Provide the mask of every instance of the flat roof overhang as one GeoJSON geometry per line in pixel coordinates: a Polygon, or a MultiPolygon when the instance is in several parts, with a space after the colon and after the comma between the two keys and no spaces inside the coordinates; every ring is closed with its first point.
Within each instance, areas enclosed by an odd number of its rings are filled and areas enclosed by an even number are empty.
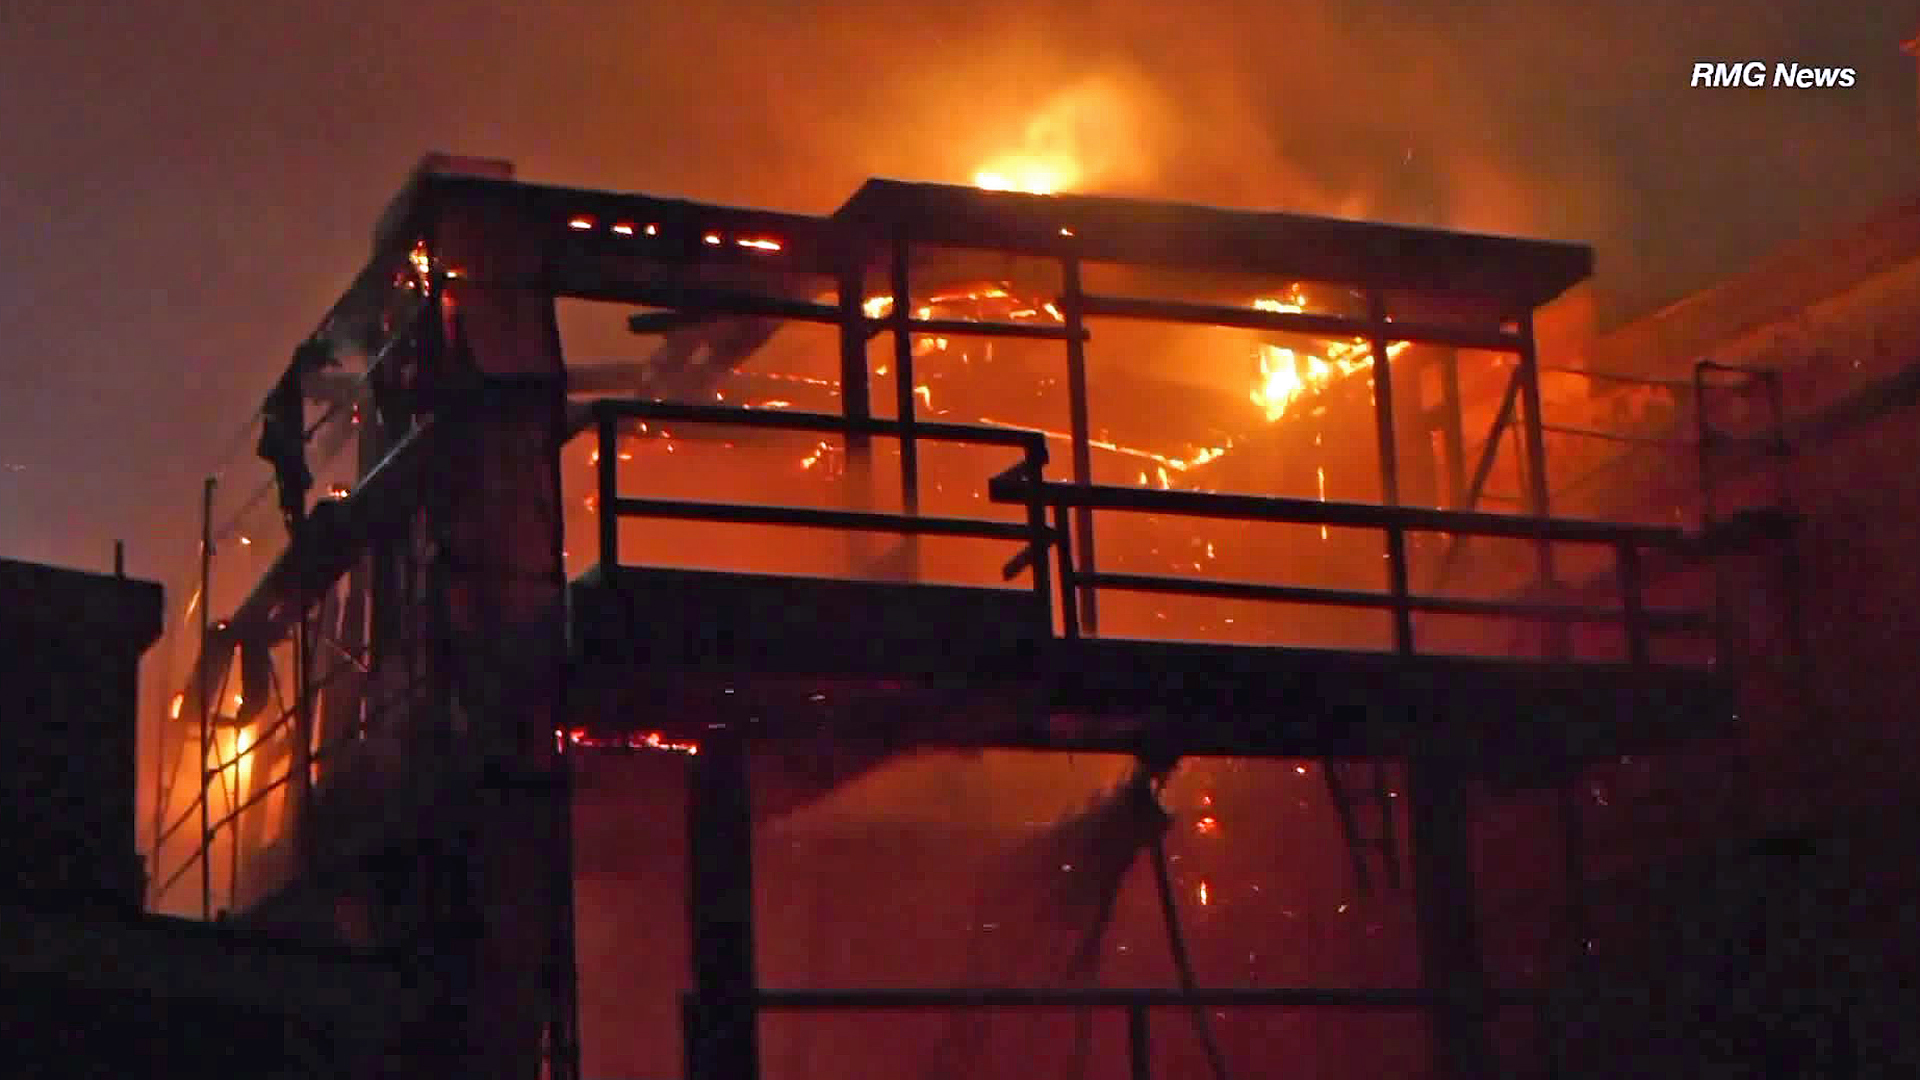
{"type": "Polygon", "coordinates": [[[1059,256],[1177,270],[1241,273],[1497,300],[1532,311],[1593,274],[1593,249],[1580,245],[1284,213],[1225,209],[1179,203],[1083,195],[1035,195],[951,185],[876,179],[868,181],[831,219],[843,227],[878,237],[902,236],[913,242],[1059,256]]]}

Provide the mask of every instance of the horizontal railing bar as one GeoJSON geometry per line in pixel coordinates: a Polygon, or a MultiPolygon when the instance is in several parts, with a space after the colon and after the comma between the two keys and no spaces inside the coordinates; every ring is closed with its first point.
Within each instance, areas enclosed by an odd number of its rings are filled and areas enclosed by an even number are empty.
{"type": "Polygon", "coordinates": [[[1032,530],[1025,524],[952,518],[761,505],[630,498],[617,499],[613,508],[619,516],[663,518],[747,524],[781,525],[896,533],[939,535],[985,539],[1032,541],[1032,530]]]}
{"type": "MultiPolygon", "coordinates": [[[[1687,538],[1678,528],[1448,510],[1261,496],[1238,495],[1045,481],[1040,484],[1042,501],[1053,505],[1300,524],[1416,531],[1588,543],[1634,542],[1649,547],[1683,547],[1687,538]]],[[[989,494],[996,502],[1025,504],[1032,496],[1029,482],[1004,478],[989,480],[989,494]]]]}
{"type": "MultiPolygon", "coordinates": [[[[1088,340],[1090,336],[1084,329],[1076,334],[1063,326],[960,319],[922,319],[910,318],[906,320],[908,332],[925,335],[993,337],[1064,341],[1073,339],[1088,340]]],[[[870,325],[877,330],[884,331],[896,329],[900,323],[893,319],[870,320],[870,325]]]]}
{"type": "Polygon", "coordinates": [[[1339,1009],[1359,1011],[1412,1011],[1434,1006],[1441,998],[1432,991],[1411,989],[1232,988],[1185,990],[1170,988],[994,989],[889,989],[759,990],[751,998],[760,1010],[784,1012],[835,1011],[942,1011],[972,1009],[1062,1009],[1152,1007],[1273,1007],[1339,1009]]]}
{"type": "Polygon", "coordinates": [[[1522,337],[1511,332],[1393,321],[1377,324],[1368,319],[1300,312],[1278,312],[1239,307],[1196,304],[1178,301],[1088,294],[1080,299],[1085,316],[1127,318],[1307,334],[1323,337],[1372,338],[1517,353],[1525,346],[1522,337]]]}
{"type": "MultiPolygon", "coordinates": [[[[700,317],[750,317],[804,321],[833,325],[844,321],[840,306],[739,291],[672,286],[635,286],[623,292],[625,301],[700,317]]],[[[985,336],[1067,341],[1075,335],[1064,327],[979,320],[953,319],[906,319],[909,333],[951,336],[985,336]]],[[[897,329],[900,321],[891,316],[877,318],[864,316],[859,320],[869,335],[897,329]]],[[[637,333],[657,332],[660,322],[656,314],[646,313],[629,316],[629,329],[637,333]]],[[[1087,336],[1083,330],[1078,336],[1084,340],[1087,336]]]]}
{"type": "Polygon", "coordinates": [[[1544,374],[1561,374],[1582,377],[1598,381],[1658,387],[1689,392],[1695,388],[1691,381],[1651,378],[1619,373],[1555,366],[1542,366],[1538,369],[1544,374]]]}
{"type": "MultiPolygon", "coordinates": [[[[705,423],[838,434],[906,437],[902,425],[896,420],[845,417],[831,414],[721,406],[684,404],[607,398],[590,403],[589,411],[620,416],[671,422],[705,423]]],[[[916,439],[1004,446],[1036,450],[1044,455],[1044,435],[1024,429],[918,421],[911,425],[911,433],[916,439]]]]}
{"type": "MultiPolygon", "coordinates": [[[[624,286],[621,295],[624,302],[704,316],[721,317],[759,317],[836,324],[842,320],[839,306],[743,291],[668,285],[635,285],[624,286]]],[[[636,332],[642,332],[652,315],[643,313],[630,317],[629,326],[636,332]]]]}
{"type": "MultiPolygon", "coordinates": [[[[1474,599],[1410,594],[1400,601],[1391,594],[1360,590],[1342,590],[1116,573],[1075,573],[1074,583],[1131,591],[1298,603],[1316,605],[1391,610],[1403,605],[1411,610],[1435,614],[1526,618],[1562,622],[1618,623],[1626,619],[1626,609],[1474,599]]],[[[1648,610],[1641,614],[1648,629],[1668,631],[1704,631],[1711,628],[1711,619],[1704,613],[1681,610],[1648,610]]]]}
{"type": "Polygon", "coordinates": [[[1691,448],[1697,444],[1687,440],[1655,438],[1560,425],[1542,424],[1540,429],[1546,432],[1633,445],[1679,448],[1691,448]]]}

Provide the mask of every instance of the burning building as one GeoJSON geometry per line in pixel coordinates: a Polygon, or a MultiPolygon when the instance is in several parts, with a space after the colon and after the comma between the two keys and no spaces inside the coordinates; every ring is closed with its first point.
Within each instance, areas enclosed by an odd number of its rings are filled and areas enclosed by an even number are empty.
{"type": "Polygon", "coordinates": [[[794,1077],[918,1071],[933,1075],[1478,1075],[1540,1066],[1566,1027],[1554,989],[1593,939],[1576,777],[1727,731],[1735,698],[1711,568],[1766,558],[1786,520],[1768,509],[1626,524],[1555,513],[1549,439],[1591,429],[1543,419],[1562,376],[1536,354],[1534,315],[1591,272],[1584,247],[1326,219],[1040,192],[1033,178],[991,176],[977,188],[871,180],[832,216],[814,217],[518,183],[501,163],[429,159],[378,226],[372,260],[302,346],[261,413],[257,481],[209,487],[202,568],[150,730],[154,903],[394,951],[437,1005],[389,1049],[388,1068],[504,1076],[652,1074],[794,1077]],[[1474,871],[1481,820],[1504,823],[1529,872],[1474,871]]]}

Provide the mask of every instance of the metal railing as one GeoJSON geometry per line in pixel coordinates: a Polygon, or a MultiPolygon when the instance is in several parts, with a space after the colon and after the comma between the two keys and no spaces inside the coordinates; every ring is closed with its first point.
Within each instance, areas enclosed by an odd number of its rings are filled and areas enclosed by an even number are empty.
{"type": "Polygon", "coordinates": [[[1714,626],[1706,613],[1648,609],[1640,573],[1644,548],[1684,549],[1689,541],[1676,528],[1270,497],[1230,495],[1028,480],[1008,472],[992,479],[988,489],[995,500],[1030,504],[1037,500],[1054,509],[1056,552],[1066,635],[1071,638],[1081,635],[1072,600],[1077,589],[1087,588],[1384,610],[1395,617],[1395,652],[1411,656],[1415,651],[1413,613],[1516,618],[1553,623],[1615,623],[1623,630],[1631,663],[1647,663],[1651,636],[1667,633],[1708,633],[1714,626]],[[1376,529],[1387,535],[1389,591],[1332,589],[1165,576],[1078,571],[1073,564],[1068,508],[1193,516],[1220,519],[1376,529]],[[1405,537],[1414,532],[1604,545],[1613,548],[1621,602],[1619,607],[1477,599],[1414,593],[1409,586],[1405,537]]]}
{"type": "Polygon", "coordinates": [[[598,440],[596,513],[598,529],[598,561],[607,575],[620,565],[618,524],[624,516],[740,524],[788,526],[1021,542],[1023,550],[1002,567],[1002,577],[1009,580],[1026,570],[1032,571],[1032,588],[1043,606],[1050,602],[1051,585],[1045,552],[1053,540],[1040,502],[1028,501],[1025,523],[904,513],[626,497],[619,494],[617,441],[621,419],[692,423],[840,435],[852,438],[891,437],[910,445],[915,440],[1019,449],[1023,459],[1015,468],[1039,476],[1048,458],[1042,432],[959,424],[849,418],[825,414],[607,399],[589,404],[587,422],[595,428],[598,440]]]}
{"type": "MultiPolygon", "coordinates": [[[[222,815],[207,822],[200,841],[169,875],[159,880],[154,896],[165,896],[189,871],[205,863],[224,829],[235,844],[240,821],[281,789],[310,783],[302,768],[339,767],[338,756],[381,730],[385,721],[430,690],[409,680],[379,697],[369,697],[372,687],[362,687],[359,694],[368,701],[355,722],[342,730],[325,733],[324,740],[301,755],[289,752],[286,767],[267,779],[254,778],[243,791],[229,790],[222,815]]],[[[324,675],[292,690],[293,702],[282,704],[274,715],[243,725],[223,716],[216,721],[221,728],[258,727],[258,733],[233,755],[222,757],[216,746],[202,767],[203,785],[192,802],[159,834],[155,844],[156,851],[183,828],[203,805],[211,805],[210,794],[217,786],[237,788],[240,763],[268,752],[272,740],[282,735],[311,738],[311,731],[299,722],[304,712],[312,710],[315,698],[349,675],[369,679],[366,661],[372,657],[372,646],[361,646],[357,657],[338,645],[342,660],[324,675]]],[[[417,636],[408,633],[392,643],[400,652],[418,643],[417,636]]],[[[228,881],[232,904],[240,892],[237,879],[228,881]]],[[[223,677],[215,701],[224,697],[229,683],[223,677]]]]}
{"type": "Polygon", "coordinates": [[[1396,653],[1414,655],[1413,614],[1510,618],[1557,624],[1614,624],[1624,635],[1629,663],[1648,663],[1651,639],[1661,635],[1711,633],[1714,623],[1705,612],[1649,608],[1640,571],[1645,550],[1684,551],[1690,542],[1679,528],[1367,504],[1078,484],[1045,480],[1046,448],[1041,432],[980,426],[848,418],[832,415],[607,399],[590,404],[576,431],[593,426],[599,438],[597,513],[600,566],[620,566],[618,519],[639,517],[995,539],[1020,542],[1023,549],[1001,569],[1006,579],[1031,570],[1033,590],[1051,610],[1055,606],[1051,579],[1058,582],[1058,618],[1066,639],[1084,636],[1075,601],[1082,591],[1098,589],[1381,610],[1394,618],[1396,653]],[[1025,508],[1026,523],[863,511],[627,497],[619,494],[617,440],[622,419],[701,423],[860,437],[887,437],[1015,447],[1023,459],[987,481],[989,499],[1025,508]],[[1240,521],[1374,529],[1385,534],[1390,588],[1376,591],[1079,570],[1075,566],[1072,511],[1146,512],[1240,521]],[[1461,597],[1414,592],[1409,583],[1407,535],[1418,532],[1610,547],[1613,554],[1620,603],[1613,606],[1461,597]],[[1050,573],[1046,553],[1051,549],[1056,566],[1050,573]]]}

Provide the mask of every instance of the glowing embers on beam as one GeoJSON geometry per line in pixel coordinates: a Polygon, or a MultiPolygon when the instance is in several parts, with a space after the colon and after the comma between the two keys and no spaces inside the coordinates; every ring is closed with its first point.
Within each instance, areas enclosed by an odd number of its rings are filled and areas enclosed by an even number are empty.
{"type": "Polygon", "coordinates": [[[432,261],[431,254],[424,239],[417,241],[409,253],[408,260],[414,274],[414,279],[408,282],[408,289],[417,288],[424,292],[431,282],[432,270],[432,261]]]}
{"type": "Polygon", "coordinates": [[[586,749],[647,750],[676,753],[692,756],[699,753],[698,742],[668,739],[661,731],[636,732],[618,736],[594,736],[582,727],[569,730],[555,729],[556,751],[563,752],[568,746],[586,749]]]}
{"type": "MultiPolygon", "coordinates": [[[[1372,349],[1366,342],[1357,339],[1351,342],[1329,342],[1319,354],[1263,343],[1257,349],[1259,376],[1249,395],[1251,402],[1263,409],[1268,422],[1276,421],[1286,414],[1291,406],[1310,395],[1316,395],[1338,380],[1371,367],[1372,349]]],[[[1305,310],[1305,297],[1296,290],[1286,301],[1269,298],[1256,299],[1253,305],[1256,310],[1280,313],[1300,313],[1305,310]]],[[[1411,346],[1410,341],[1389,342],[1387,349],[1389,359],[1395,358],[1411,346]]]]}
{"type": "MultiPolygon", "coordinates": [[[[733,238],[733,245],[741,249],[762,254],[780,253],[786,244],[780,239],[764,235],[746,235],[733,238]]],[[[607,226],[608,231],[617,236],[628,238],[643,236],[652,238],[662,235],[659,223],[637,224],[631,221],[616,221],[607,226]]],[[[598,229],[600,221],[591,215],[582,214],[571,217],[566,223],[569,230],[579,232],[592,232],[598,229]]],[[[725,245],[727,239],[721,232],[708,230],[700,235],[705,246],[718,247],[725,245]]]]}

